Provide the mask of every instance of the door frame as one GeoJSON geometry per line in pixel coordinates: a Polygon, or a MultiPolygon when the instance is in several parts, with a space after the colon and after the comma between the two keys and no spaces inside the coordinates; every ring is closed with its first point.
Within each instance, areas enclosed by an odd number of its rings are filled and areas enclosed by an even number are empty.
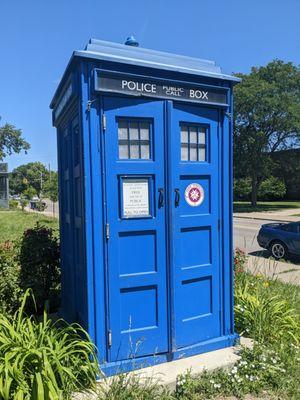
{"type": "MultiPolygon", "coordinates": [[[[219,138],[218,149],[219,164],[218,168],[219,176],[219,196],[218,203],[221,226],[219,233],[219,266],[220,314],[220,326],[221,336],[183,348],[185,357],[230,346],[236,342],[238,335],[234,333],[232,305],[233,289],[231,271],[232,261],[228,264],[228,251],[232,252],[232,239],[223,232],[227,223],[230,232],[232,232],[232,223],[231,219],[232,211],[232,173],[232,149],[232,124],[230,117],[225,108],[215,107],[203,104],[193,106],[218,109],[218,134],[219,138]],[[231,293],[226,293],[225,287],[232,286],[231,293]],[[226,166],[226,150],[229,155],[229,162],[226,166]],[[229,213],[223,212],[227,205],[229,213]],[[228,249],[223,249],[226,242],[228,249]],[[226,313],[229,308],[230,314],[226,313]],[[227,173],[228,178],[224,179],[227,173]],[[228,140],[225,136],[229,136],[228,140]]],[[[175,325],[172,317],[174,313],[174,299],[173,270],[170,266],[172,251],[171,243],[172,239],[172,216],[170,204],[172,193],[169,172],[171,164],[170,142],[172,113],[174,100],[164,100],[164,143],[166,156],[164,161],[165,165],[165,196],[166,218],[165,222],[167,247],[166,251],[167,269],[166,273],[167,285],[167,302],[168,336],[169,349],[166,353],[155,356],[146,356],[138,358],[133,363],[132,359],[120,361],[101,363],[102,370],[108,375],[128,371],[150,365],[161,363],[182,357],[182,352],[174,349],[175,331],[175,325]]],[[[103,127],[103,99],[104,95],[99,95],[100,103],[98,118],[100,119],[99,127],[101,154],[102,185],[103,211],[103,226],[107,222],[106,203],[107,194],[105,181],[106,171],[105,147],[104,145],[105,135],[103,127]]],[[[108,308],[108,268],[107,243],[103,234],[104,252],[103,256],[104,264],[105,328],[104,337],[106,337],[109,317],[108,308]]],[[[106,347],[104,352],[107,356],[108,350],[107,342],[105,338],[106,347]]],[[[131,98],[129,95],[124,97],[131,98]]]]}

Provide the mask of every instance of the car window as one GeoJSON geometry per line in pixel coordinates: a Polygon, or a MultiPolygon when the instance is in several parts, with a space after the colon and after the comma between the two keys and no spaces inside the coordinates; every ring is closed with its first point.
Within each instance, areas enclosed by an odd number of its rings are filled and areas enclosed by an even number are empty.
{"type": "Polygon", "coordinates": [[[282,226],[281,228],[282,230],[294,233],[299,233],[299,226],[300,224],[298,223],[290,223],[292,224],[287,224],[282,226]]]}

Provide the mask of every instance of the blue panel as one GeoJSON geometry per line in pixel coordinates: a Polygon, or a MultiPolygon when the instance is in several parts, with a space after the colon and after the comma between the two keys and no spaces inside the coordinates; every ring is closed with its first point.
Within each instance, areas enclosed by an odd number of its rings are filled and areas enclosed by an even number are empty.
{"type": "MultiPolygon", "coordinates": [[[[134,331],[146,329],[157,328],[158,321],[157,308],[157,292],[156,287],[149,286],[151,287],[144,287],[125,289],[121,289],[121,327],[122,333],[132,332],[134,331]]],[[[143,336],[141,334],[141,340],[143,340],[143,336]]]]}
{"type": "Polygon", "coordinates": [[[119,237],[119,269],[120,275],[125,275],[139,273],[155,272],[157,270],[156,265],[157,254],[156,247],[156,235],[155,231],[147,231],[143,232],[120,232],[119,237]]]}
{"type": "Polygon", "coordinates": [[[204,315],[211,314],[212,310],[212,282],[211,277],[206,277],[204,278],[200,278],[189,280],[183,281],[182,292],[182,301],[178,310],[180,317],[185,322],[203,317],[204,315]]]}
{"type": "Polygon", "coordinates": [[[211,239],[211,227],[201,226],[191,228],[182,228],[180,238],[179,237],[180,249],[179,264],[181,268],[188,268],[201,265],[211,264],[212,257],[211,250],[212,246],[211,239]],[[201,251],[199,251],[199,247],[201,244],[201,251]]]}

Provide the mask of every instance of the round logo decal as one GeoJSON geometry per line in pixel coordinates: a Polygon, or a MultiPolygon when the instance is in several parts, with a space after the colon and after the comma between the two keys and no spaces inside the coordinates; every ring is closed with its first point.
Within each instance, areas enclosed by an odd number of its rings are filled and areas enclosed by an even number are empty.
{"type": "Polygon", "coordinates": [[[201,205],[204,200],[204,190],[202,186],[196,183],[191,183],[193,184],[188,185],[186,189],[185,190],[185,199],[187,203],[191,206],[197,206],[201,205]]]}

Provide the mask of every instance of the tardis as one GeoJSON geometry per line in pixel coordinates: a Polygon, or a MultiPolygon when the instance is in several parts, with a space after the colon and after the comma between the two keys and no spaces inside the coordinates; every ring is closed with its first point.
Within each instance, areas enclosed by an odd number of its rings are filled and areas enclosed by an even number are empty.
{"type": "Polygon", "coordinates": [[[237,338],[234,330],[233,305],[232,186],[232,140],[233,114],[232,89],[238,78],[224,74],[214,62],[140,47],[131,37],[124,45],[92,39],[84,50],[74,52],[51,102],[53,124],[57,129],[62,270],[62,315],[69,321],[79,322],[87,331],[97,347],[99,362],[103,371],[108,375],[169,361],[233,345],[237,338]]]}

